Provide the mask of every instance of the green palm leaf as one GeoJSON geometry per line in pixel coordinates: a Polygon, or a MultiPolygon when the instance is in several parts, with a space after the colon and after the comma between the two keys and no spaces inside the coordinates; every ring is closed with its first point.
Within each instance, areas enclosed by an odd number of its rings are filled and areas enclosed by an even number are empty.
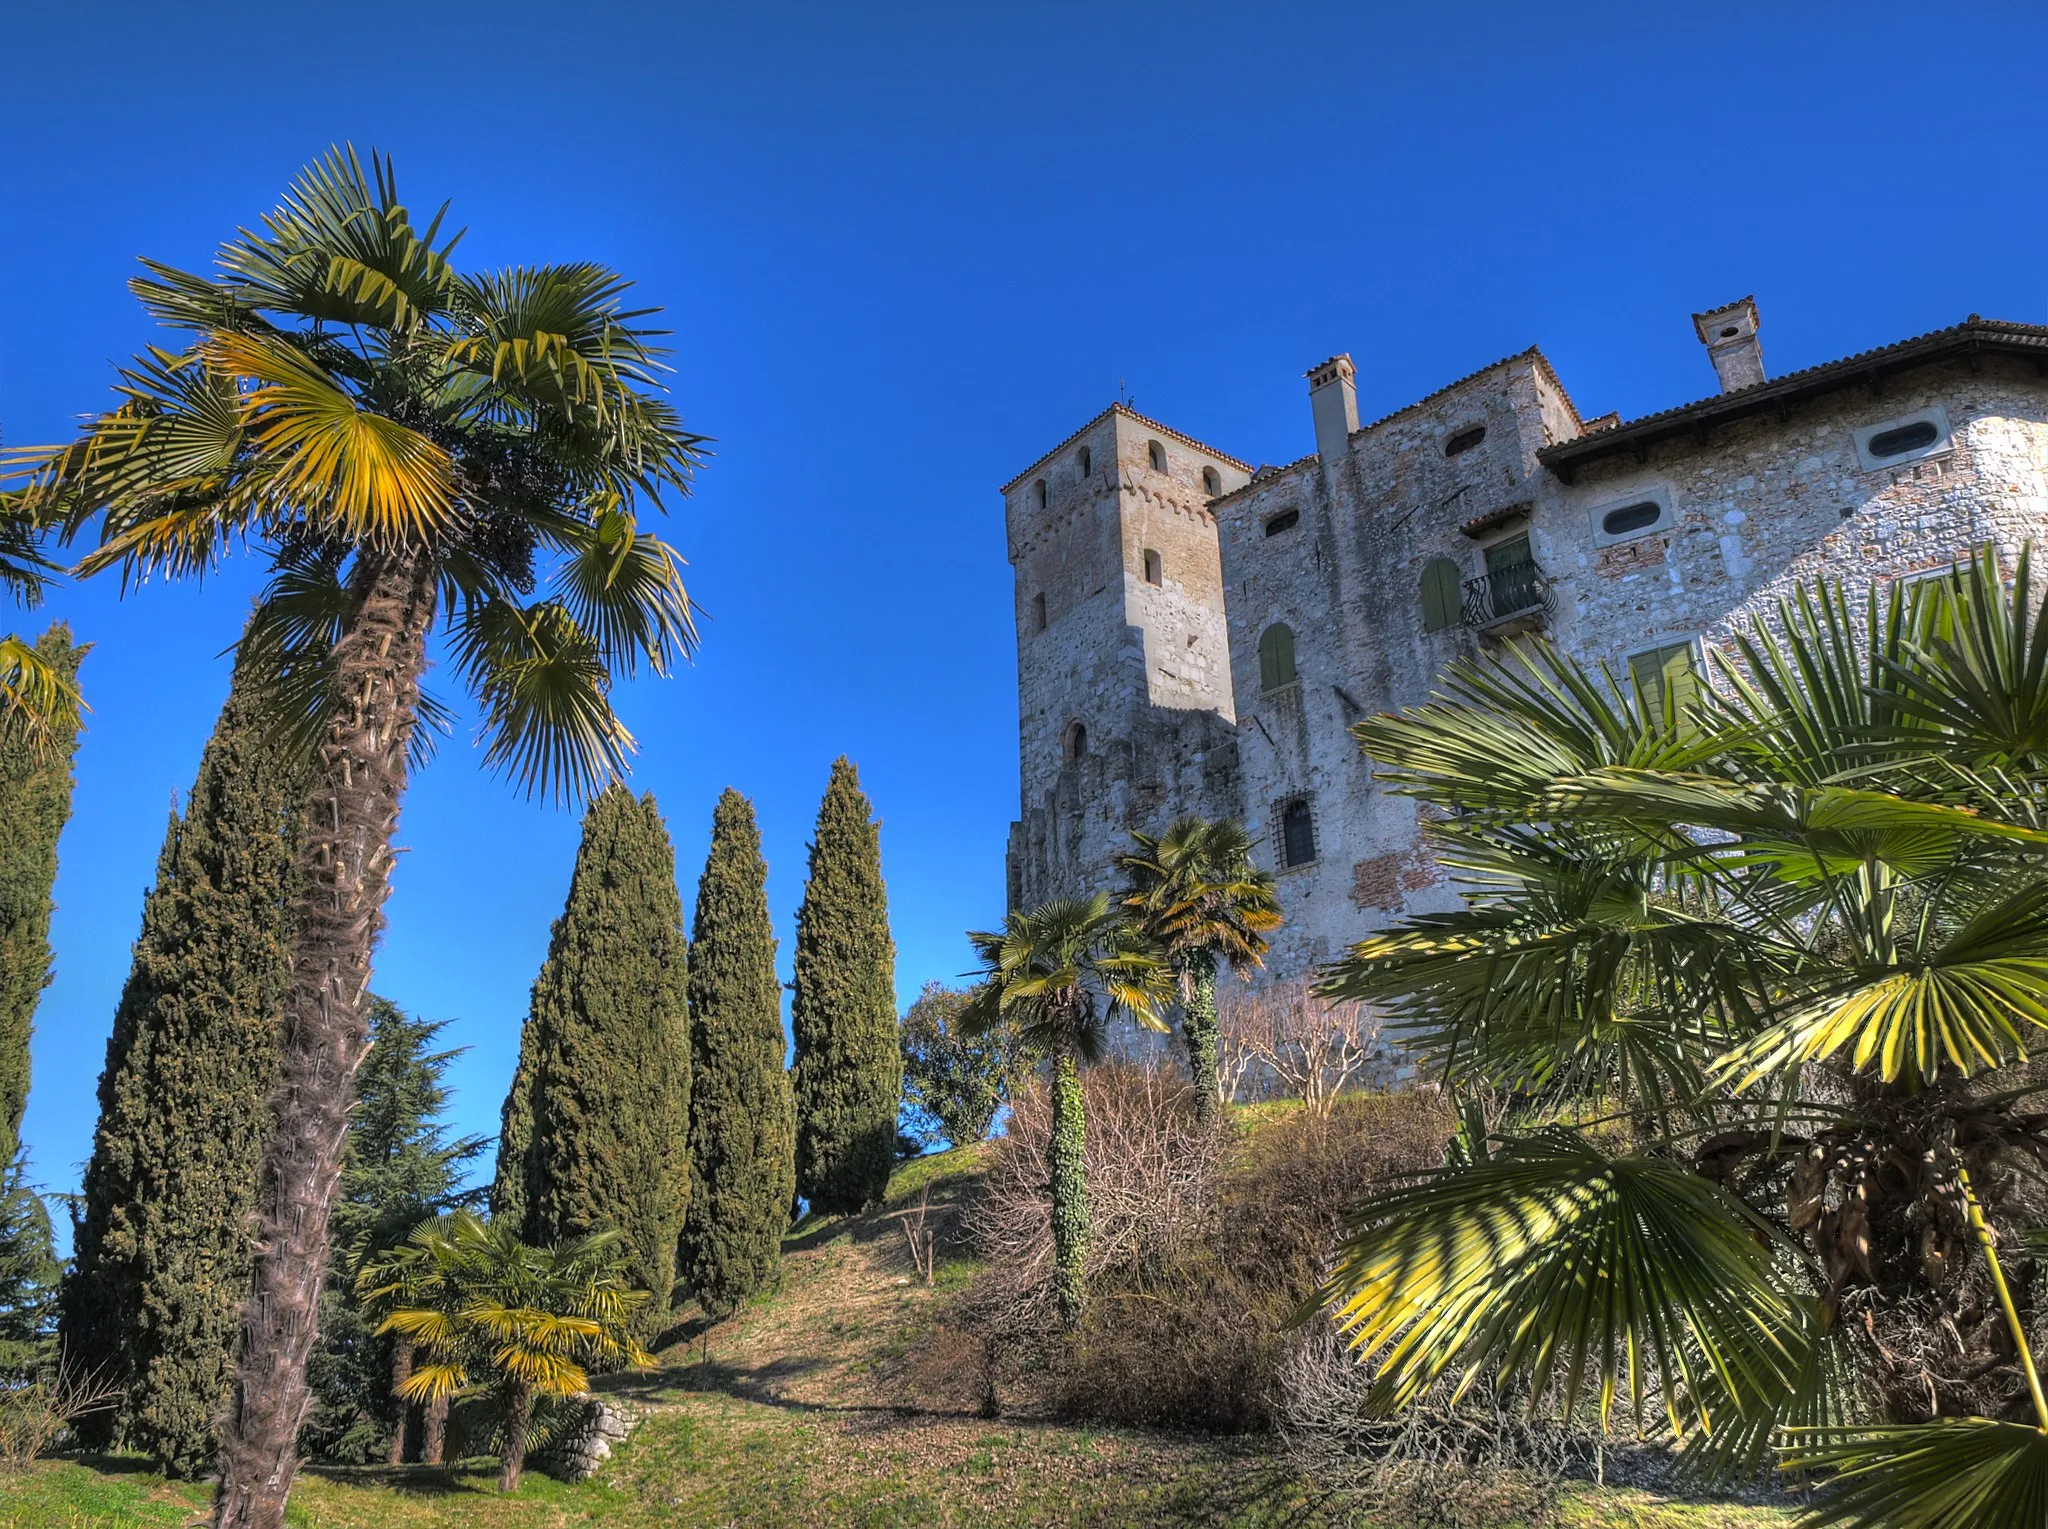
{"type": "Polygon", "coordinates": [[[1659,1389],[1670,1426],[1679,1433],[1766,1408],[1797,1384],[1804,1359],[1796,1309],[1773,1278],[1774,1234],[1738,1200],[1666,1158],[1608,1158],[1567,1131],[1552,1129],[1508,1142],[1486,1160],[1374,1196],[1359,1210],[1322,1299],[1352,1347],[1377,1365],[1372,1401],[1389,1412],[1413,1401],[1452,1369],[1465,1369],[1461,1392],[1485,1372],[1524,1378],[1536,1398],[1557,1384],[1567,1411],[1592,1384],[1603,1421],[1616,1395],[1625,1393],[1640,1416],[1647,1390],[1659,1389]]]}
{"type": "Polygon", "coordinates": [[[1859,1529],[2037,1529],[2048,1521],[2048,1431],[2028,1425],[1978,1418],[1943,1418],[1929,1423],[1853,1429],[1793,1429],[1782,1461],[1787,1470],[1832,1472],[1804,1523],[1814,1529],[1838,1525],[1859,1529]]]}

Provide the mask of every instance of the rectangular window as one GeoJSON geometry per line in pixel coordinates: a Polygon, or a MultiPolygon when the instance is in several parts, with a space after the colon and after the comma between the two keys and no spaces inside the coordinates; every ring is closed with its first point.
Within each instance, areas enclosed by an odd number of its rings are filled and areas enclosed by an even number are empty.
{"type": "Polygon", "coordinates": [[[1501,618],[1527,609],[1539,603],[1536,581],[1538,575],[1528,536],[1522,535],[1489,545],[1484,551],[1491,615],[1501,618]]]}
{"type": "Polygon", "coordinates": [[[1678,715],[1698,696],[1700,682],[1693,644],[1689,642],[1650,649],[1630,655],[1628,662],[1631,676],[1653,718],[1663,715],[1667,693],[1675,699],[1678,715]]]}

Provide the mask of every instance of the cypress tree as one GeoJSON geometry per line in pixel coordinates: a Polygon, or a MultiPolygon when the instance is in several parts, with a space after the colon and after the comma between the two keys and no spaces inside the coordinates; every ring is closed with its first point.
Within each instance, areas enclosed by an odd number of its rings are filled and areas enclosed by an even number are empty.
{"type": "Polygon", "coordinates": [[[697,892],[690,955],[689,988],[694,1060],[691,1124],[692,1193],[683,1242],[684,1279],[709,1313],[728,1312],[779,1274],[781,1237],[788,1224],[794,1189],[794,1126],[775,964],[775,944],[765,896],[765,869],[751,803],[729,787],[717,804],[709,857],[697,892]]]}
{"type": "Polygon", "coordinates": [[[536,980],[500,1151],[501,1216],[516,1205],[522,1241],[542,1246],[611,1227],[623,1233],[632,1251],[628,1266],[634,1284],[655,1294],[640,1320],[651,1331],[664,1322],[675,1279],[675,1255],[689,1194],[688,1138],[691,1061],[686,985],[687,962],[673,848],[654,800],[613,783],[589,807],[564,912],[553,925],[549,953],[536,980]]]}
{"type": "Polygon", "coordinates": [[[249,1241],[287,978],[287,869],[301,774],[263,741],[253,698],[237,683],[205,749],[183,816],[173,813],[117,1010],[99,1087],[100,1119],[85,1182],[74,1270],[65,1283],[60,1327],[68,1352],[105,1371],[125,1389],[120,1408],[99,1421],[100,1436],[148,1453],[171,1475],[203,1475],[214,1458],[213,1427],[227,1393],[250,1267],[249,1241]]]}
{"type": "Polygon", "coordinates": [[[797,918],[792,1009],[797,1191],[816,1213],[857,1213],[883,1199],[894,1162],[902,1074],[894,995],[894,954],[881,869],[878,828],[852,762],[842,757],[834,763],[818,817],[805,893],[797,918]]]}
{"type": "Polygon", "coordinates": [[[26,1179],[26,1153],[0,1169],[0,1394],[10,1385],[32,1378],[50,1355],[61,1266],[55,1256],[50,1218],[42,1197],[26,1179]]]}
{"type": "MultiPolygon", "coordinates": [[[[30,1038],[34,1012],[51,977],[52,953],[48,942],[58,838],[71,810],[77,726],[55,726],[34,738],[18,727],[0,732],[0,1165],[11,1165],[20,1146],[20,1132],[30,1081],[30,1038]]],[[[74,681],[86,648],[72,645],[68,625],[54,623],[36,643],[36,651],[74,681]]]]}

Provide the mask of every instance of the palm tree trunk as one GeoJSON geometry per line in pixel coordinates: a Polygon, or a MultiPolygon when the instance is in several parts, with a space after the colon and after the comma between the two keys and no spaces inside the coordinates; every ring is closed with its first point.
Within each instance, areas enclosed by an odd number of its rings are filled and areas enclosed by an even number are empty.
{"type": "Polygon", "coordinates": [[[532,1398],[530,1390],[524,1386],[514,1386],[508,1398],[504,1430],[500,1490],[506,1493],[516,1492],[520,1483],[526,1453],[527,1435],[531,1417],[532,1398]]]}
{"type": "Polygon", "coordinates": [[[403,1463],[405,1443],[412,1408],[401,1393],[401,1389],[412,1373],[415,1346],[412,1339],[400,1336],[394,1341],[391,1392],[397,1403],[397,1413],[387,1454],[387,1465],[397,1466],[403,1463]]]}
{"type": "Polygon", "coordinates": [[[334,713],[320,747],[314,785],[309,795],[290,905],[295,936],[273,1121],[265,1147],[251,1295],[246,1306],[235,1397],[223,1431],[222,1476],[215,1507],[218,1529],[279,1529],[298,1464],[296,1442],[310,1399],[306,1370],[316,1337],[318,1301],[327,1272],[329,1211],[338,1181],[356,1070],[368,1047],[366,998],[392,862],[392,849],[435,594],[430,563],[416,552],[364,555],[352,577],[352,617],[335,650],[334,713]]]}
{"type": "Polygon", "coordinates": [[[1085,1107],[1077,1059],[1071,1042],[1062,1043],[1055,1060],[1050,1158],[1052,1221],[1055,1256],[1055,1290],[1060,1321],[1069,1330],[1079,1325],[1085,1300],[1085,1279],[1089,1229],[1085,1168],[1085,1107]]]}
{"type": "Polygon", "coordinates": [[[1182,1006],[1182,1027],[1188,1055],[1197,1119],[1204,1127],[1213,1124],[1219,1115],[1217,1052],[1218,1016],[1218,981],[1214,955],[1207,951],[1192,951],[1185,957],[1185,996],[1182,1006]]]}
{"type": "Polygon", "coordinates": [[[450,1405],[450,1398],[445,1393],[435,1397],[428,1403],[423,1421],[421,1453],[420,1458],[422,1464],[437,1466],[442,1464],[450,1405]]]}

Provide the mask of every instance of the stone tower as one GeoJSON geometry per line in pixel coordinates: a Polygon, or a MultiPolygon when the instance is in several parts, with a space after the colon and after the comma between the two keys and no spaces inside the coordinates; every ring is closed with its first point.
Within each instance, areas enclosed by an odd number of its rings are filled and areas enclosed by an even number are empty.
{"type": "Polygon", "coordinates": [[[1208,502],[1249,482],[1249,466],[1116,404],[1004,486],[1009,558],[1013,567],[1019,672],[1021,804],[1008,855],[1008,897],[1011,908],[1105,888],[1113,855],[1127,846],[1130,829],[1156,830],[1177,813],[1239,814],[1235,718],[1217,527],[1208,502]]]}

